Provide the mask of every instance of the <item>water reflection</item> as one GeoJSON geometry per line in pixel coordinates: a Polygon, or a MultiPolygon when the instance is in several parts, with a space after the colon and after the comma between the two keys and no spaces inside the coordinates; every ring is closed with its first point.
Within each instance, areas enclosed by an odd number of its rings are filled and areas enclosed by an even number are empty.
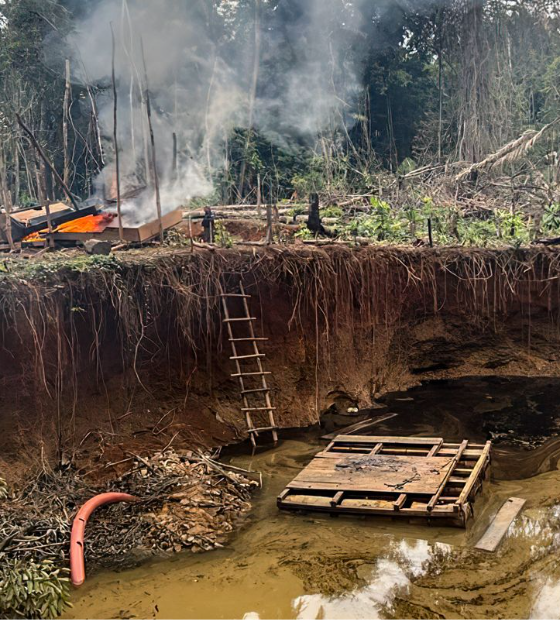
{"type": "Polygon", "coordinates": [[[451,553],[452,549],[450,545],[436,542],[432,544],[424,540],[410,541],[402,540],[391,544],[388,552],[377,560],[370,570],[370,574],[366,577],[367,585],[338,596],[310,595],[298,597],[293,604],[296,617],[303,620],[337,618],[375,619],[382,618],[382,611],[390,607],[396,595],[407,589],[413,579],[425,574],[436,561],[451,553]]]}
{"type": "Polygon", "coordinates": [[[555,620],[560,619],[560,580],[556,581],[549,579],[542,587],[536,598],[531,614],[531,619],[542,619],[555,620]]]}

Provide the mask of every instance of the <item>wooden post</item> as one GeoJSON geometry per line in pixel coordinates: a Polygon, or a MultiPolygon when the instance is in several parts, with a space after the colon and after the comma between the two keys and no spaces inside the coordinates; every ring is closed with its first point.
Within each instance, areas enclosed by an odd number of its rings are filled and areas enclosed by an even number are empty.
{"type": "Polygon", "coordinates": [[[163,228],[161,202],[157,165],[155,141],[151,116],[151,105],[149,91],[148,75],[144,49],[143,39],[141,37],[141,49],[143,65],[145,88],[145,97],[148,123],[151,146],[151,155],[152,171],[155,190],[157,215],[159,223],[159,231],[160,243],[163,244],[164,239],[163,228]]]}
{"type": "Polygon", "coordinates": [[[50,203],[48,199],[44,204],[47,219],[48,241],[48,246],[53,249],[54,245],[54,239],[52,235],[53,231],[52,221],[50,207],[50,203]]]}
{"type": "Polygon", "coordinates": [[[175,181],[177,179],[178,167],[178,149],[177,134],[173,131],[173,154],[172,173],[172,177],[175,181]]]}
{"type": "Polygon", "coordinates": [[[431,218],[428,218],[428,226],[429,244],[432,249],[434,247],[433,240],[432,222],[431,218]]]}
{"type": "Polygon", "coordinates": [[[266,244],[271,246],[273,239],[273,230],[272,205],[268,203],[266,207],[267,213],[267,229],[266,244]]]}
{"type": "Polygon", "coordinates": [[[113,116],[114,124],[113,133],[115,157],[116,189],[118,222],[119,228],[119,238],[122,244],[124,241],[124,233],[122,221],[121,206],[120,175],[120,164],[118,142],[118,96],[116,84],[115,64],[116,46],[113,25],[111,22],[112,48],[112,84],[114,104],[113,111],[113,116]]]}
{"type": "Polygon", "coordinates": [[[50,161],[42,148],[34,136],[30,129],[26,126],[21,117],[17,112],[15,116],[18,123],[30,140],[33,146],[58,183],[62,188],[65,194],[71,203],[72,207],[76,210],[79,210],[77,202],[67,186],[50,161]]]}
{"type": "Polygon", "coordinates": [[[70,179],[70,165],[68,145],[68,125],[70,114],[70,94],[71,90],[70,79],[70,62],[67,58],[66,63],[66,76],[65,91],[63,109],[63,148],[64,158],[63,179],[65,184],[69,187],[70,179]]]}
{"type": "Polygon", "coordinates": [[[189,229],[190,241],[191,249],[191,253],[194,252],[194,243],[193,232],[192,221],[192,217],[190,214],[188,218],[189,229]]]}
{"type": "Polygon", "coordinates": [[[7,183],[6,167],[3,150],[3,147],[0,147],[0,197],[4,201],[5,219],[5,227],[6,237],[11,250],[15,250],[15,246],[13,240],[11,226],[11,212],[12,202],[10,192],[7,183]]]}
{"type": "Polygon", "coordinates": [[[260,172],[257,176],[257,213],[260,218],[261,215],[262,196],[261,193],[261,177],[260,172]]]}

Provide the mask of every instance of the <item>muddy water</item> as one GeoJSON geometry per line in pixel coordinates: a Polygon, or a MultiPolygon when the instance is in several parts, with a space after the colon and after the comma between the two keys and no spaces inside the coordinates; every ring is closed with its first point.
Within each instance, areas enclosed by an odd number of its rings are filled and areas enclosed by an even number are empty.
{"type": "Polygon", "coordinates": [[[186,554],[118,574],[106,573],[91,577],[74,598],[74,608],[68,617],[109,618],[131,617],[162,618],[451,618],[560,618],[560,471],[556,470],[560,448],[558,439],[543,439],[557,430],[556,401],[560,383],[506,381],[494,382],[474,380],[426,386],[386,398],[387,408],[372,413],[397,412],[398,416],[376,427],[376,434],[442,435],[447,439],[484,439],[489,433],[502,434],[501,416],[515,408],[527,408],[537,420],[532,426],[522,415],[511,442],[499,436],[493,466],[493,477],[475,503],[476,521],[466,530],[409,524],[390,520],[291,514],[277,511],[274,498],[323,445],[316,430],[284,440],[278,448],[252,457],[240,454],[230,458],[236,465],[262,471],[265,482],[249,519],[228,547],[205,555],[186,554]],[[487,555],[471,548],[503,501],[511,495],[526,498],[528,504],[497,553],[487,555]],[[528,446],[542,444],[530,451],[528,446]]]}

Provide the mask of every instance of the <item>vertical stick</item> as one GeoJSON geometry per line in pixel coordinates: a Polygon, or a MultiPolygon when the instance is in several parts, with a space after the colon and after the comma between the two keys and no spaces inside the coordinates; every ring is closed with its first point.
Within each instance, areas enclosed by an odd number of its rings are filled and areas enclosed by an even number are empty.
{"type": "Polygon", "coordinates": [[[254,0],[254,46],[253,69],[251,88],[249,95],[249,113],[247,135],[241,167],[238,190],[239,197],[242,201],[247,164],[247,156],[251,142],[253,131],[253,124],[255,104],[259,79],[260,63],[261,35],[260,4],[261,0],[254,0]]]}
{"type": "Polygon", "coordinates": [[[434,248],[432,247],[434,246],[433,241],[432,222],[431,218],[428,218],[428,227],[429,243],[430,247],[434,248]]]}
{"type": "Polygon", "coordinates": [[[63,146],[64,158],[63,179],[65,184],[69,187],[70,170],[68,140],[68,124],[69,118],[70,96],[70,62],[67,58],[65,66],[66,68],[66,79],[64,100],[63,109],[63,146]]]}
{"type": "Polygon", "coordinates": [[[266,240],[267,246],[271,244],[273,239],[272,218],[272,206],[271,204],[267,204],[266,208],[267,212],[267,233],[266,240]]]}
{"type": "Polygon", "coordinates": [[[194,252],[194,241],[193,232],[192,221],[192,217],[190,214],[188,218],[189,232],[190,240],[191,252],[194,252]]]}
{"type": "Polygon", "coordinates": [[[173,131],[173,154],[172,173],[172,177],[175,181],[177,179],[178,165],[178,151],[177,134],[173,131]]]}
{"type": "Polygon", "coordinates": [[[115,156],[116,189],[117,197],[117,208],[119,231],[119,238],[121,242],[124,242],[124,235],[121,211],[120,173],[120,166],[118,142],[118,96],[116,84],[115,63],[116,49],[113,25],[111,22],[112,48],[112,82],[114,105],[113,111],[114,129],[113,133],[115,156]]]}
{"type": "Polygon", "coordinates": [[[5,231],[7,240],[11,250],[15,249],[12,235],[11,224],[11,210],[12,204],[10,192],[7,184],[6,165],[3,151],[3,147],[0,147],[0,197],[4,201],[5,219],[5,231]]]}
{"type": "Polygon", "coordinates": [[[52,235],[53,231],[52,221],[50,207],[50,203],[47,199],[44,205],[47,219],[48,241],[48,246],[52,248],[54,247],[54,239],[52,235]]]}
{"type": "Polygon", "coordinates": [[[261,189],[261,177],[260,172],[257,176],[257,213],[260,218],[261,214],[261,206],[262,202],[261,189]]]}
{"type": "Polygon", "coordinates": [[[161,207],[161,201],[157,168],[156,152],[155,141],[151,116],[151,107],[149,89],[148,75],[144,49],[143,39],[141,37],[141,49],[144,73],[145,91],[145,97],[151,146],[151,153],[152,171],[155,189],[157,213],[159,224],[159,231],[160,243],[163,244],[164,237],[163,232],[162,212],[161,207]]]}

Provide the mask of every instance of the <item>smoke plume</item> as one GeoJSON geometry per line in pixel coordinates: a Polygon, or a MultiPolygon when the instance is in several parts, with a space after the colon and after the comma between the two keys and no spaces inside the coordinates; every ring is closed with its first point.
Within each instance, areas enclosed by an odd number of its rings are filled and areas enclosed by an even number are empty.
{"type": "MultiPolygon", "coordinates": [[[[361,69],[355,43],[364,35],[360,31],[363,15],[352,3],[335,0],[263,0],[248,3],[242,0],[183,2],[172,0],[100,0],[82,17],[67,43],[73,52],[72,65],[74,80],[97,86],[97,105],[106,164],[96,183],[99,192],[114,185],[113,102],[111,83],[112,48],[111,23],[115,34],[116,71],[118,94],[118,136],[122,187],[152,186],[150,167],[145,160],[150,147],[144,99],[143,63],[140,40],[144,45],[152,107],[158,174],[162,191],[162,206],[165,213],[195,197],[212,193],[212,173],[226,166],[226,144],[232,129],[253,127],[284,148],[313,144],[321,132],[349,123],[352,101],[359,89],[361,69]],[[174,170],[174,133],[178,144],[177,171],[174,170]]],[[[150,190],[123,205],[129,219],[143,221],[154,216],[155,201],[150,190]]]]}

